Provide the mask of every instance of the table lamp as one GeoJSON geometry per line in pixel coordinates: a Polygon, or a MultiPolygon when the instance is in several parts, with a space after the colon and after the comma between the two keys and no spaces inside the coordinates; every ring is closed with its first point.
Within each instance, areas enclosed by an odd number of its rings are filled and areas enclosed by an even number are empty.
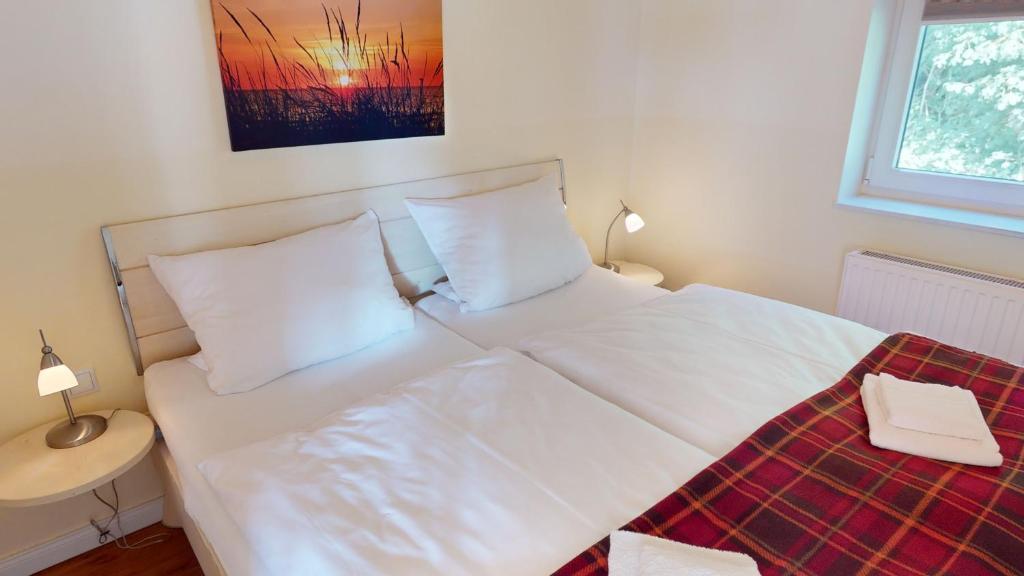
{"type": "Polygon", "coordinates": [[[619,272],[619,267],[607,260],[609,239],[610,235],[615,223],[619,217],[624,215],[624,223],[627,233],[632,234],[642,229],[645,225],[644,220],[636,213],[631,210],[620,200],[622,208],[616,215],[611,222],[607,230],[604,254],[604,259],[602,266],[615,272],[619,272]]]}
{"type": "Polygon", "coordinates": [[[41,329],[40,334],[43,344],[38,381],[38,390],[41,397],[60,392],[62,396],[69,420],[57,425],[46,433],[46,442],[49,447],[57,449],[65,449],[88,443],[103,434],[107,427],[107,419],[98,415],[87,415],[76,417],[72,408],[68,391],[79,384],[74,374],[61,360],[47,343],[41,329]]]}

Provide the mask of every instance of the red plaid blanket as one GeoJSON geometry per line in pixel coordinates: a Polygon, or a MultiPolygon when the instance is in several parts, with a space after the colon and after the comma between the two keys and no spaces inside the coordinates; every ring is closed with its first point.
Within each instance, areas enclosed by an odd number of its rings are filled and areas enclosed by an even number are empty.
{"type": "MultiPolygon", "coordinates": [[[[884,341],[834,386],[793,407],[762,427],[734,450],[623,528],[695,545],[742,552],[755,558],[763,575],[786,574],[856,575],[861,574],[924,575],[1024,574],[1024,369],[910,334],[897,334],[884,341]],[[883,371],[905,379],[963,386],[974,392],[1005,458],[1002,468],[985,468],[951,464],[874,448],[868,441],[867,422],[858,390],[864,375],[883,371]]],[[[607,574],[607,537],[557,571],[559,576],[607,574]]]]}

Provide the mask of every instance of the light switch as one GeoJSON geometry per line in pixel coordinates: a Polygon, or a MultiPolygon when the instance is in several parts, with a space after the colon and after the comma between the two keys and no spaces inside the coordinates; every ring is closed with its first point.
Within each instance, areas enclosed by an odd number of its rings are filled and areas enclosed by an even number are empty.
{"type": "Polygon", "coordinates": [[[78,385],[68,391],[71,397],[77,397],[98,391],[98,382],[94,372],[91,368],[76,372],[75,375],[78,381],[78,385]]]}

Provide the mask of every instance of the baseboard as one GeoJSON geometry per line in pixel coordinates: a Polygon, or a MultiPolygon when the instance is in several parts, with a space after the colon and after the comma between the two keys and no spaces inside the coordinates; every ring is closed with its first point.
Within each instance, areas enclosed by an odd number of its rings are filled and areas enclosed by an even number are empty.
{"type": "MultiPolygon", "coordinates": [[[[0,560],[0,576],[27,576],[98,547],[97,532],[90,524],[68,534],[9,557],[0,560]]],[[[163,510],[163,497],[156,499],[121,512],[121,525],[128,534],[161,521],[163,510]]]]}

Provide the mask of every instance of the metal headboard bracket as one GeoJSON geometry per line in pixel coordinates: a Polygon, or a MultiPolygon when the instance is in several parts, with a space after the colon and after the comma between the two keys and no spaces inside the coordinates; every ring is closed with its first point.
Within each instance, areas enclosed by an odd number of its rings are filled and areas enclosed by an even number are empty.
{"type": "Polygon", "coordinates": [[[122,312],[137,373],[140,376],[144,374],[144,369],[133,320],[124,284],[122,278],[109,228],[103,225],[101,232],[102,237],[111,269],[122,312]]]}

